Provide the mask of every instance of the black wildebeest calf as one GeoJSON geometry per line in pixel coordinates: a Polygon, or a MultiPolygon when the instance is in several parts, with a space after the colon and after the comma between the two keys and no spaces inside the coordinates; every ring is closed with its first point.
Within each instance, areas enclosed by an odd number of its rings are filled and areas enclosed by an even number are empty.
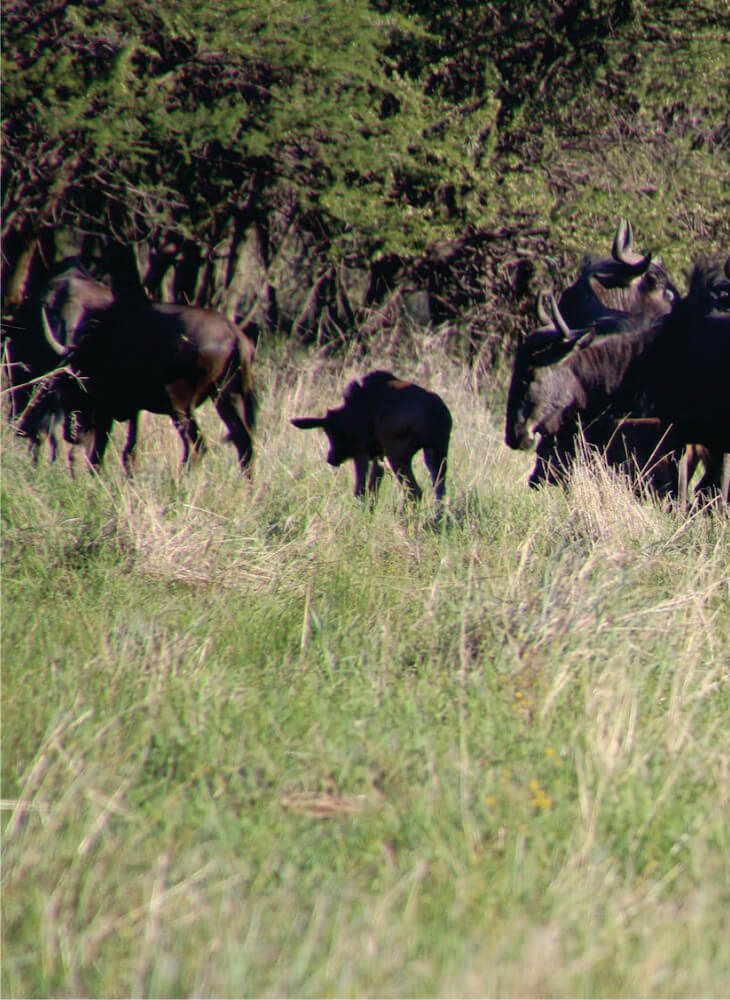
{"type": "Polygon", "coordinates": [[[384,472],[381,461],[385,457],[407,494],[418,499],[423,495],[412,471],[412,458],[421,448],[434,485],[436,498],[440,501],[444,494],[449,440],[452,424],[451,415],[446,405],[438,395],[410,382],[401,381],[390,372],[379,370],[367,375],[361,382],[352,381],[344,393],[344,405],[337,409],[330,409],[324,417],[294,418],[291,424],[302,429],[322,428],[327,434],[330,446],[327,461],[333,467],[353,458],[355,465],[355,496],[363,496],[366,490],[375,498],[384,472]]]}

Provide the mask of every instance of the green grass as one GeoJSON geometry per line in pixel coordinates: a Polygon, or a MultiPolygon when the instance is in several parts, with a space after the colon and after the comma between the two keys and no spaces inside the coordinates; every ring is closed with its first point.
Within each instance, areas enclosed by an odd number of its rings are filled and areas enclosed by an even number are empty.
{"type": "Polygon", "coordinates": [[[189,473],[179,474],[179,443],[169,420],[146,416],[136,479],[127,483],[118,461],[123,428],[117,431],[103,476],[70,478],[62,463],[32,467],[21,442],[3,428],[2,706],[3,996],[726,995],[728,982],[728,684],[730,669],[730,552],[727,517],[714,513],[689,519],[634,495],[599,465],[579,468],[567,492],[526,488],[532,458],[503,447],[501,412],[489,412],[464,373],[432,352],[425,363],[395,367],[442,393],[455,415],[446,518],[434,526],[429,501],[421,512],[403,511],[390,476],[372,515],[352,499],[352,470],[326,467],[323,435],[296,431],[287,418],[333,406],[346,379],[365,370],[349,362],[344,370],[270,349],[258,360],[263,399],[254,479],[241,478],[212,408],[200,414],[211,452],[189,473]]]}

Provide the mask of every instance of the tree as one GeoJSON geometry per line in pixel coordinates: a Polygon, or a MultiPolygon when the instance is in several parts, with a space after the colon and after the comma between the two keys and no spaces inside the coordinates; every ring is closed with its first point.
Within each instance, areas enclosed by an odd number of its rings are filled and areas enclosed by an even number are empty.
{"type": "Polygon", "coordinates": [[[12,272],[45,231],[66,228],[116,238],[130,245],[155,244],[174,256],[190,242],[212,256],[234,217],[239,237],[253,225],[269,230],[275,213],[293,215],[335,254],[357,232],[356,253],[363,259],[385,252],[411,252],[432,238],[442,213],[431,196],[447,175],[470,173],[470,163],[459,142],[445,142],[434,130],[444,113],[443,102],[425,94],[417,80],[399,71],[386,54],[393,37],[418,31],[412,22],[398,15],[384,18],[363,2],[228,3],[225,8],[179,0],[161,5],[145,0],[99,0],[77,3],[36,0],[5,5],[3,236],[10,251],[3,265],[12,272]]]}
{"type": "Polygon", "coordinates": [[[21,298],[27,282],[69,248],[90,256],[100,246],[152,292],[244,311],[257,307],[264,322],[312,336],[360,321],[358,306],[376,306],[408,284],[426,292],[431,315],[481,342],[497,326],[499,339],[528,322],[539,284],[562,279],[599,233],[609,234],[623,213],[682,267],[698,234],[713,253],[730,241],[727,183],[730,13],[724,0],[687,5],[675,0],[554,0],[517,5],[510,0],[423,0],[230,0],[225,5],[187,0],[10,0],[4,5],[2,222],[5,307],[21,298]],[[245,259],[257,261],[246,292],[225,300],[245,259]],[[351,275],[358,274],[361,291],[354,293],[351,275]]]}

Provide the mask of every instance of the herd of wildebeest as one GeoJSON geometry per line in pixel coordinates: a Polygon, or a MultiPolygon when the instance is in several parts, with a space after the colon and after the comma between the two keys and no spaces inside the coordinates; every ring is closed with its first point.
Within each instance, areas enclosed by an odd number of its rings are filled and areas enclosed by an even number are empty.
{"type": "MultiPolygon", "coordinates": [[[[536,447],[537,457],[529,485],[564,483],[576,456],[587,447],[599,450],[609,464],[627,470],[639,489],[649,489],[687,509],[690,500],[701,506],[730,503],[730,264],[696,263],[685,295],[681,295],[657,256],[635,252],[630,224],[620,220],[609,258],[585,261],[577,279],[558,296],[540,296],[536,307],[540,326],[517,344],[507,402],[505,440],[510,449],[536,447]],[[692,498],[688,487],[697,470],[692,498]]],[[[183,463],[205,448],[194,414],[195,407],[211,398],[235,446],[241,468],[247,470],[252,459],[256,409],[253,374],[254,341],[220,312],[191,306],[159,304],[118,292],[72,261],[47,281],[44,293],[25,302],[3,325],[3,353],[11,415],[16,432],[28,439],[35,458],[46,438],[55,457],[59,431],[70,445],[81,445],[92,469],[101,466],[113,421],[130,422],[122,463],[131,472],[141,410],[170,415],[184,443],[183,463]]],[[[329,439],[328,463],[336,466],[351,458],[355,464],[355,495],[376,497],[386,459],[407,494],[418,499],[422,492],[412,472],[412,458],[422,449],[439,504],[444,494],[452,417],[439,395],[380,369],[347,386],[343,405],[321,416],[297,417],[290,422],[300,429],[322,428],[329,439]]]]}

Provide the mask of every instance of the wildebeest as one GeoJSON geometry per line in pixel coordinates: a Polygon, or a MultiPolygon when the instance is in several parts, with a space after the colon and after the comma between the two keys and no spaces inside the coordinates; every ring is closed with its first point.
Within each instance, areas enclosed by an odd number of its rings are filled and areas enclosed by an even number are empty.
{"type": "MultiPolygon", "coordinates": [[[[195,307],[113,299],[107,304],[82,310],[78,318],[72,294],[66,297],[67,314],[43,310],[46,338],[65,362],[68,372],[53,378],[65,416],[65,436],[76,444],[83,433],[91,433],[93,442],[89,459],[94,467],[101,466],[113,421],[131,421],[123,461],[128,473],[136,441],[138,416],[141,410],[170,415],[184,443],[183,465],[192,451],[199,454],[205,445],[192,410],[211,397],[236,449],[242,469],[251,462],[256,406],[252,372],[254,344],[231,320],[216,311],[195,307]]],[[[84,276],[72,275],[55,285],[54,296],[65,290],[84,289],[84,276]]]]}
{"type": "Polygon", "coordinates": [[[56,458],[57,442],[55,430],[60,416],[60,407],[56,413],[50,406],[37,411],[34,420],[26,415],[28,408],[36,401],[41,390],[39,380],[57,365],[57,358],[42,338],[34,337],[28,322],[28,308],[19,310],[11,319],[4,319],[2,347],[3,394],[7,407],[7,414],[17,433],[29,440],[33,461],[37,462],[42,443],[46,438],[50,443],[52,459],[56,458]]]}
{"type": "Polygon", "coordinates": [[[33,461],[37,463],[43,443],[48,440],[52,461],[57,457],[58,435],[61,428],[63,415],[58,394],[50,389],[45,378],[49,373],[59,367],[59,359],[44,337],[39,303],[28,297],[12,315],[3,318],[2,362],[4,383],[3,395],[7,404],[7,414],[16,433],[28,440],[33,461]]]}
{"type": "MultiPolygon", "coordinates": [[[[594,335],[607,335],[648,326],[670,311],[679,298],[677,289],[658,258],[650,254],[642,255],[634,251],[631,225],[621,218],[615,235],[610,258],[596,261],[586,260],[578,277],[560,296],[558,304],[547,311],[542,295],[538,300],[538,314],[544,325],[541,330],[519,343],[513,373],[513,383],[518,379],[520,370],[531,367],[533,353],[539,365],[546,362],[545,350],[552,344],[556,358],[570,348],[573,341],[590,326],[594,335]]],[[[535,466],[529,480],[531,486],[562,481],[582,441],[602,452],[609,465],[623,467],[639,483],[648,485],[659,495],[678,496],[680,476],[678,443],[671,429],[642,421],[627,421],[624,414],[612,411],[610,404],[603,411],[581,412],[581,420],[565,421],[559,436],[543,435],[539,443],[535,466]]]]}
{"type": "MultiPolygon", "coordinates": [[[[595,261],[585,260],[578,278],[562,292],[558,299],[558,309],[571,329],[579,329],[596,324],[600,324],[600,332],[615,332],[625,327],[628,321],[635,322],[638,317],[647,325],[660,316],[668,313],[680,294],[659,259],[651,254],[642,255],[633,250],[633,234],[629,221],[620,218],[614,239],[610,258],[595,261]]],[[[541,297],[538,301],[538,316],[545,325],[550,326],[553,318],[546,311],[541,297]]]]}
{"type": "MultiPolygon", "coordinates": [[[[679,457],[681,446],[675,433],[655,417],[647,419],[643,416],[631,418],[610,399],[595,398],[566,411],[558,432],[550,433],[544,428],[540,435],[535,465],[528,481],[530,486],[564,483],[575,458],[585,445],[600,452],[609,465],[626,471],[637,487],[648,486],[659,495],[676,497],[679,489],[679,457]]],[[[551,326],[542,328],[518,344],[509,391],[505,440],[510,447],[521,447],[514,439],[514,428],[511,416],[516,406],[515,401],[535,368],[549,368],[571,352],[584,331],[573,331],[568,328],[553,299],[551,303],[553,321],[551,326]]],[[[620,325],[595,324],[588,329],[594,342],[617,335],[621,329],[641,329],[645,318],[640,314],[632,321],[626,316],[620,325]]]]}
{"type": "MultiPolygon", "coordinates": [[[[591,331],[576,339],[546,338],[542,351],[532,351],[529,364],[515,364],[508,400],[505,437],[510,448],[526,448],[540,436],[558,439],[578,416],[585,421],[606,412],[657,417],[670,431],[677,446],[702,445],[716,456],[730,452],[730,313],[697,304],[715,301],[712,292],[714,277],[710,270],[696,268],[688,295],[674,304],[671,312],[645,327],[640,323],[624,332],[597,336],[591,331]]],[[[729,463],[725,460],[721,491],[727,500],[727,472],[729,463]]]]}
{"type": "Polygon", "coordinates": [[[421,448],[439,501],[443,498],[447,468],[447,456],[452,420],[448,407],[438,395],[413,383],[401,380],[389,371],[378,370],[368,374],[361,382],[352,381],[344,392],[344,405],[336,409],[329,409],[324,417],[293,418],[292,424],[301,429],[322,428],[327,435],[329,442],[328,464],[338,466],[350,458],[355,464],[355,496],[362,497],[367,491],[375,499],[384,472],[381,460],[386,458],[407,495],[419,500],[423,493],[412,472],[412,458],[421,448]]]}
{"type": "MultiPolygon", "coordinates": [[[[45,337],[43,307],[50,311],[58,327],[60,339],[67,346],[72,346],[76,331],[82,327],[84,320],[93,310],[111,305],[114,295],[107,286],[93,278],[77,258],[68,258],[52,269],[51,278],[42,281],[36,279],[34,287],[11,317],[3,319],[3,358],[8,374],[11,418],[18,434],[29,439],[34,462],[37,462],[43,440],[48,439],[51,450],[51,459],[55,460],[57,452],[57,434],[63,425],[63,410],[55,379],[46,377],[61,365],[57,349],[45,337]]],[[[73,448],[68,454],[73,471],[73,448]]]]}

